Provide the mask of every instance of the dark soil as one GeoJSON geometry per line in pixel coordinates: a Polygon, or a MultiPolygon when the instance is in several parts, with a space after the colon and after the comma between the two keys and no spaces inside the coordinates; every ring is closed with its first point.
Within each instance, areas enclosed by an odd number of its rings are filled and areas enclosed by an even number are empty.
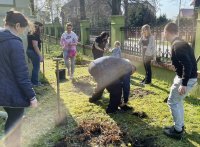
{"type": "Polygon", "coordinates": [[[143,98],[148,95],[153,94],[151,95],[155,95],[157,94],[152,91],[146,90],[145,90],[142,88],[137,88],[135,89],[130,91],[131,98],[143,98]]]}
{"type": "Polygon", "coordinates": [[[84,146],[86,147],[92,145],[90,144],[95,144],[101,146],[106,146],[110,144],[114,146],[120,146],[121,143],[125,143],[127,146],[130,142],[132,147],[155,147],[157,146],[155,142],[156,138],[155,136],[150,135],[138,138],[129,136],[127,134],[129,133],[125,132],[122,132],[120,128],[115,124],[110,122],[105,121],[103,122],[97,122],[93,120],[88,120],[90,121],[84,121],[80,123],[78,127],[70,133],[72,135],[68,136],[63,137],[65,138],[60,139],[58,143],[56,143],[54,147],[61,147],[74,146],[75,144],[78,146],[84,146]]]}

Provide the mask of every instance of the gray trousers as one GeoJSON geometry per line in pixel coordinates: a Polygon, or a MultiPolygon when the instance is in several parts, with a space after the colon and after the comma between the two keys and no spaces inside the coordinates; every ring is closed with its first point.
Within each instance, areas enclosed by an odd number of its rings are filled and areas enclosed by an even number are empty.
{"type": "Polygon", "coordinates": [[[69,51],[63,51],[63,53],[65,64],[68,70],[68,74],[71,75],[69,74],[73,75],[75,70],[75,56],[73,57],[69,57],[68,52],[69,51]],[[69,63],[69,58],[70,60],[71,62],[70,61],[69,63]],[[70,67],[70,63],[71,63],[71,65],[70,67]]]}

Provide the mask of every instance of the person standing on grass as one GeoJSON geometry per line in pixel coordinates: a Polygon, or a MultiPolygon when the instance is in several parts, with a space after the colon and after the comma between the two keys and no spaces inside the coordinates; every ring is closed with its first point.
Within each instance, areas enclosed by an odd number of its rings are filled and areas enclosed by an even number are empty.
{"type": "Polygon", "coordinates": [[[28,57],[31,61],[33,66],[32,72],[31,81],[34,87],[35,86],[42,86],[41,82],[39,82],[40,63],[44,61],[44,59],[41,52],[41,32],[43,25],[43,24],[39,22],[35,22],[34,25],[35,25],[35,29],[33,31],[29,32],[28,37],[27,35],[28,43],[27,52],[26,52],[28,57]]]}
{"type": "Polygon", "coordinates": [[[26,65],[24,50],[22,41],[18,35],[23,34],[26,28],[29,24],[28,19],[24,15],[19,12],[15,11],[10,11],[6,13],[5,22],[5,28],[0,28],[0,87],[0,106],[2,106],[7,113],[8,117],[5,124],[5,129],[4,127],[6,137],[5,142],[6,147],[20,147],[20,138],[21,134],[20,131],[22,119],[24,112],[24,108],[30,106],[37,107],[37,102],[36,95],[32,87],[31,81],[30,81],[29,77],[27,63],[26,65]]]}
{"type": "Polygon", "coordinates": [[[94,43],[92,47],[93,58],[96,59],[102,57],[103,57],[104,52],[106,49],[106,45],[108,44],[108,40],[109,34],[107,32],[103,32],[98,36],[97,36],[94,43]]]}
{"type": "MultiPolygon", "coordinates": [[[[133,108],[129,106],[128,105],[129,96],[130,92],[130,77],[132,73],[131,71],[130,73],[128,73],[124,76],[122,78],[122,89],[123,99],[121,99],[121,101],[120,108],[125,111],[132,110],[133,108]]],[[[114,46],[114,48],[110,51],[112,52],[112,56],[117,58],[121,58],[121,43],[119,41],[115,41],[114,46]]]]}
{"type": "Polygon", "coordinates": [[[73,79],[75,67],[76,48],[78,42],[78,38],[76,34],[72,31],[72,25],[71,23],[67,23],[66,27],[66,31],[62,34],[60,41],[60,45],[62,46],[63,50],[63,55],[66,67],[67,67],[68,71],[68,76],[70,76],[70,79],[73,79]],[[69,62],[69,58],[70,60],[72,62],[69,62]],[[71,69],[70,67],[71,65],[71,69]]]}
{"type": "Polygon", "coordinates": [[[178,32],[178,26],[174,23],[169,23],[165,26],[164,31],[164,35],[167,41],[171,42],[171,56],[172,64],[174,65],[176,74],[172,86],[171,85],[170,93],[168,97],[168,104],[171,110],[172,115],[174,123],[174,125],[170,127],[165,127],[164,130],[164,134],[168,136],[169,137],[176,139],[181,139],[183,135],[184,129],[184,110],[183,101],[184,99],[191,90],[197,83],[197,64],[195,58],[194,51],[189,44],[180,38],[179,39],[178,32]]]}
{"type": "Polygon", "coordinates": [[[141,82],[141,84],[150,84],[152,81],[152,75],[151,64],[151,60],[152,60],[154,56],[156,51],[155,46],[155,39],[153,35],[151,34],[151,30],[149,25],[147,24],[143,26],[142,25],[141,33],[141,37],[139,41],[139,46],[142,47],[142,57],[144,65],[145,71],[146,72],[145,77],[141,82]]]}

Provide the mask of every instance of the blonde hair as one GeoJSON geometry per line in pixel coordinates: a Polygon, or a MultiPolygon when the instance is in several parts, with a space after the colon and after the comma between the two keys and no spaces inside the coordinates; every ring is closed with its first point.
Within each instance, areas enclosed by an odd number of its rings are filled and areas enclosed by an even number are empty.
{"type": "Polygon", "coordinates": [[[144,33],[144,30],[147,30],[148,34],[149,37],[151,34],[151,32],[150,25],[146,24],[142,26],[141,31],[141,35],[145,34],[144,33]]]}
{"type": "Polygon", "coordinates": [[[73,27],[71,22],[68,22],[66,25],[66,27],[70,27],[69,26],[73,27]]]}
{"type": "Polygon", "coordinates": [[[115,41],[114,44],[114,46],[121,46],[121,43],[119,41],[115,41]]]}

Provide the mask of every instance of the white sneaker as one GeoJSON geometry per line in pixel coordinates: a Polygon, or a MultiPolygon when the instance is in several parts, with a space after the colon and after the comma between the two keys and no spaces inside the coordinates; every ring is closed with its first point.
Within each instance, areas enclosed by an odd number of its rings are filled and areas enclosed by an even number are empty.
{"type": "Polygon", "coordinates": [[[71,81],[73,78],[73,73],[70,77],[71,81]]]}

